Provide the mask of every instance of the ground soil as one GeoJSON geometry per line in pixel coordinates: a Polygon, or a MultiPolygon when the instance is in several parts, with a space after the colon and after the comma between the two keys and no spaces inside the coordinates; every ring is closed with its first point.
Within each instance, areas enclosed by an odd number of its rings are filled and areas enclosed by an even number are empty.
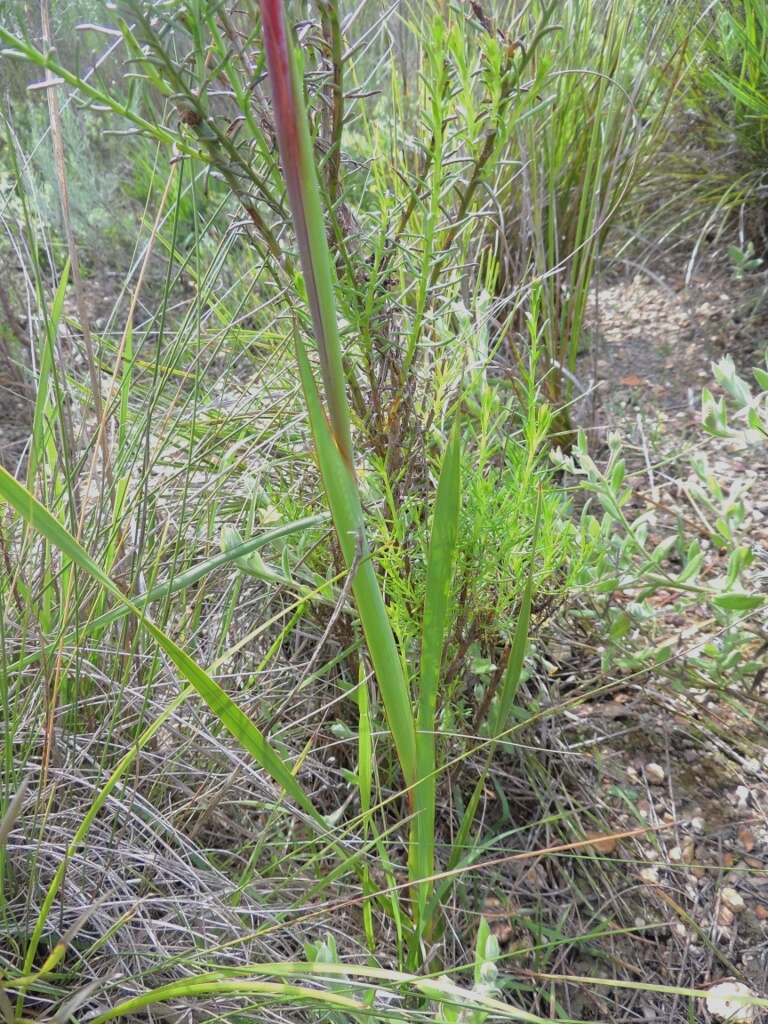
{"type": "MultiPolygon", "coordinates": [[[[658,827],[653,839],[610,847],[634,889],[620,918],[625,927],[633,916],[640,933],[622,948],[627,962],[640,965],[643,981],[703,987],[724,977],[734,976],[764,997],[768,991],[768,759],[762,727],[768,707],[768,680],[757,672],[748,720],[725,690],[701,694],[693,700],[651,677],[581,706],[578,712],[600,758],[605,814],[611,828],[631,827],[640,818],[658,827]],[[699,729],[702,714],[716,728],[699,729]]],[[[592,345],[580,358],[577,375],[584,396],[577,404],[577,419],[590,436],[592,454],[599,456],[611,431],[624,438],[637,511],[653,506],[660,526],[694,518],[679,485],[689,455],[701,446],[724,488],[747,482],[748,533],[765,587],[768,552],[768,450],[757,451],[706,439],[701,431],[701,388],[713,385],[711,362],[729,352],[746,375],[750,366],[763,365],[768,328],[765,316],[751,306],[754,291],[722,268],[705,267],[688,283],[682,269],[670,268],[611,282],[595,289],[589,323],[592,345]]],[[[647,1019],[685,1019],[684,1005],[671,1012],[669,1001],[646,996],[644,1005],[632,1004],[647,1019]]],[[[681,621],[669,613],[668,630],[689,642],[697,638],[698,621],[681,621]]],[[[602,1005],[603,1014],[629,1005],[622,996],[602,1005]]]]}

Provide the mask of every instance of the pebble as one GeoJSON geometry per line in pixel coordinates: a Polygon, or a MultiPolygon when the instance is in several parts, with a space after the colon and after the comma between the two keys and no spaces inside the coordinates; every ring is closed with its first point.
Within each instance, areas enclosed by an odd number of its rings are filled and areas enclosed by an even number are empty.
{"type": "Polygon", "coordinates": [[[755,1007],[742,1001],[741,997],[755,997],[755,993],[741,982],[725,981],[712,986],[706,998],[706,1007],[709,1013],[717,1020],[728,1021],[734,1024],[751,1024],[756,1020],[757,1012],[755,1007]]]}
{"type": "Polygon", "coordinates": [[[613,853],[617,847],[617,840],[614,836],[592,831],[585,832],[585,839],[590,840],[590,847],[599,853],[608,854],[613,853]]]}
{"type": "Polygon", "coordinates": [[[755,838],[752,832],[749,829],[745,828],[739,831],[738,836],[739,842],[743,850],[748,854],[754,850],[755,846],[755,838]]]}
{"type": "Polygon", "coordinates": [[[750,795],[750,791],[747,786],[739,785],[734,792],[734,799],[739,810],[747,809],[750,795]]]}
{"type": "Polygon", "coordinates": [[[692,864],[695,857],[695,848],[691,839],[684,841],[683,846],[673,846],[668,855],[673,864],[692,864]]]}
{"type": "Polygon", "coordinates": [[[654,866],[641,869],[640,873],[640,877],[642,881],[648,884],[657,884],[659,880],[659,873],[657,867],[654,866]]]}
{"type": "Polygon", "coordinates": [[[741,913],[745,908],[746,904],[741,895],[733,887],[724,887],[720,893],[720,899],[722,904],[735,914],[741,913]]]}
{"type": "Polygon", "coordinates": [[[644,772],[647,781],[652,785],[662,785],[665,779],[665,771],[658,763],[650,762],[645,765],[644,772]]]}
{"type": "Polygon", "coordinates": [[[722,927],[728,927],[734,923],[734,914],[726,905],[721,904],[718,910],[717,917],[717,924],[722,927]]]}
{"type": "Polygon", "coordinates": [[[705,827],[705,821],[703,817],[696,816],[696,817],[691,818],[690,824],[692,829],[696,834],[700,835],[704,833],[705,827]]]}

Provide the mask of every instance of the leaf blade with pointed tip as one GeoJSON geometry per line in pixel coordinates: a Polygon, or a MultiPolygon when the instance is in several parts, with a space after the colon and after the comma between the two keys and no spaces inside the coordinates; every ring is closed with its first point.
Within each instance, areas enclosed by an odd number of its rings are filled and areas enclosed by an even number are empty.
{"type": "Polygon", "coordinates": [[[416,780],[416,745],[414,723],[408,683],[367,545],[363,513],[358,490],[350,469],[346,464],[332,434],[323,410],[303,343],[296,332],[296,354],[322,479],[347,569],[356,568],[352,589],[390,728],[406,783],[410,788],[416,780]]]}
{"type": "MultiPolygon", "coordinates": [[[[415,813],[411,850],[412,875],[414,879],[430,877],[434,872],[434,844],[436,781],[435,735],[437,700],[456,550],[460,502],[460,445],[458,419],[452,429],[440,470],[428,555],[425,600],[423,616],[417,737],[418,779],[415,789],[414,807],[415,813]]],[[[423,914],[431,887],[430,883],[424,882],[418,889],[417,897],[423,914]]]]}
{"type": "Polygon", "coordinates": [[[90,575],[117,600],[138,616],[140,622],[231,734],[235,737],[273,779],[303,810],[317,821],[323,820],[294,777],[289,767],[269,743],[258,728],[206,672],[163,631],[143,615],[133,602],[127,598],[65,527],[22,485],[2,467],[0,467],[0,496],[31,526],[83,570],[90,575]]]}

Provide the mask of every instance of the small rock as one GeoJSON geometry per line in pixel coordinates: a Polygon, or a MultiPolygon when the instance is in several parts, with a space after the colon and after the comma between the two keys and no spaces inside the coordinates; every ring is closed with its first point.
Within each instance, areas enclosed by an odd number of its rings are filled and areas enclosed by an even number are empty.
{"type": "Polygon", "coordinates": [[[696,834],[700,835],[704,833],[705,827],[705,822],[704,817],[696,816],[691,819],[690,824],[692,829],[696,834]]]}
{"type": "Polygon", "coordinates": [[[694,841],[691,837],[687,837],[683,842],[682,847],[682,862],[689,865],[694,862],[696,854],[694,841]]]}
{"type": "Polygon", "coordinates": [[[745,902],[741,895],[732,887],[724,887],[720,893],[720,899],[722,904],[735,914],[740,913],[745,909],[745,902]]]}
{"type": "Polygon", "coordinates": [[[734,792],[734,801],[738,809],[742,810],[747,809],[750,795],[750,791],[747,786],[739,785],[734,792]]]}
{"type": "Polygon", "coordinates": [[[744,761],[743,766],[748,773],[756,775],[760,774],[761,768],[760,761],[756,758],[749,758],[744,761]]]}
{"type": "Polygon", "coordinates": [[[727,1021],[733,1024],[752,1024],[756,1019],[756,1008],[745,1002],[744,998],[755,998],[755,993],[741,982],[725,981],[712,986],[706,998],[706,1007],[709,1013],[717,1020],[727,1021]]]}
{"type": "Polygon", "coordinates": [[[726,851],[722,856],[721,860],[722,866],[728,868],[733,867],[735,860],[735,855],[730,851],[726,851]]]}
{"type": "Polygon", "coordinates": [[[762,904],[758,904],[755,908],[755,915],[760,922],[768,921],[768,907],[762,904]]]}
{"type": "Polygon", "coordinates": [[[665,779],[665,771],[658,763],[650,762],[645,765],[644,772],[647,781],[652,785],[662,785],[665,779]]]}
{"type": "Polygon", "coordinates": [[[739,843],[744,851],[749,854],[754,850],[756,841],[753,833],[748,828],[744,828],[739,831],[738,835],[739,843]]]}
{"type": "Polygon", "coordinates": [[[657,867],[654,866],[641,869],[640,874],[641,880],[647,884],[657,884],[659,880],[659,873],[657,867]]]}
{"type": "Polygon", "coordinates": [[[672,863],[682,863],[682,849],[678,844],[669,849],[668,854],[669,861],[672,863]]]}
{"type": "Polygon", "coordinates": [[[590,840],[590,848],[599,853],[606,854],[611,854],[617,849],[617,840],[614,836],[608,835],[607,836],[599,832],[587,831],[584,838],[590,840]]]}
{"type": "Polygon", "coordinates": [[[722,903],[718,909],[717,918],[717,924],[722,927],[728,927],[734,923],[734,913],[725,905],[722,903]]]}

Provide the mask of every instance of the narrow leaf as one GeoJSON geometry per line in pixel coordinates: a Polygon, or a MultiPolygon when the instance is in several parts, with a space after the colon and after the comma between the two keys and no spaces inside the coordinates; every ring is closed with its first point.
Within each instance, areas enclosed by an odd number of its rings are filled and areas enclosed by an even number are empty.
{"type": "Polygon", "coordinates": [[[344,460],[352,466],[352,446],[349,413],[345,389],[346,378],[344,373],[337,325],[334,293],[335,273],[328,247],[320,199],[320,189],[303,98],[303,91],[297,72],[293,48],[285,18],[283,0],[260,0],[266,58],[272,94],[275,128],[301,262],[320,359],[322,379],[328,404],[332,431],[344,460]]]}
{"type": "Polygon", "coordinates": [[[533,592],[534,562],[537,547],[541,516],[542,496],[539,490],[536,509],[532,542],[531,558],[508,663],[503,679],[493,733],[499,733],[504,730],[519,687],[529,631],[533,592]]]}
{"type": "Polygon", "coordinates": [[[320,469],[343,556],[348,570],[356,569],[352,587],[387,718],[407,785],[412,786],[416,779],[416,745],[414,723],[408,683],[367,545],[362,507],[352,471],[346,464],[332,435],[322,407],[305,349],[297,332],[295,338],[297,359],[320,469]]]}
{"type": "MultiPolygon", "coordinates": [[[[427,878],[434,873],[434,839],[436,791],[435,736],[437,696],[444,651],[444,641],[455,559],[460,503],[460,444],[458,419],[453,427],[442,463],[437,491],[427,565],[426,593],[423,617],[417,737],[418,781],[415,792],[411,853],[412,879],[427,878]]],[[[431,886],[427,881],[418,888],[418,899],[421,910],[425,908],[431,886]]]]}
{"type": "Polygon", "coordinates": [[[750,594],[739,592],[729,592],[717,596],[713,598],[713,602],[716,606],[725,610],[740,611],[750,610],[761,606],[767,600],[764,596],[756,594],[750,594]]]}
{"type": "Polygon", "coordinates": [[[0,494],[17,512],[28,523],[77,565],[95,579],[124,606],[138,616],[142,624],[228,730],[302,809],[318,821],[322,819],[292,774],[290,768],[269,743],[257,727],[205,671],[157,626],[141,614],[140,610],[119,589],[64,526],[24,487],[0,466],[0,494]]]}

